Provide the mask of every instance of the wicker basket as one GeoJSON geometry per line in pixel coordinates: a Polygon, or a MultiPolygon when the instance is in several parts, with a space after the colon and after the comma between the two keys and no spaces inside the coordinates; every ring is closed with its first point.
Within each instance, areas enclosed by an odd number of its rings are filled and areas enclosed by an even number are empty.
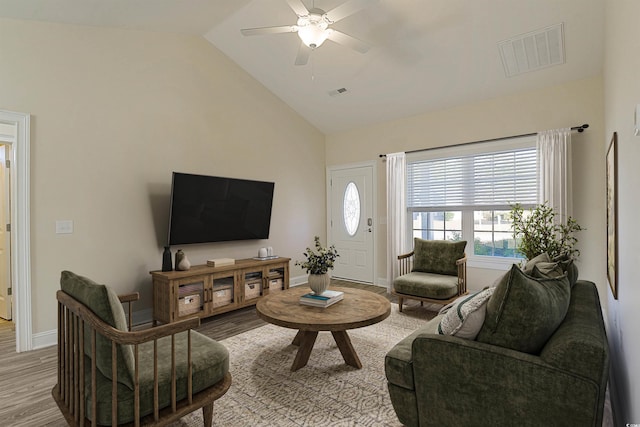
{"type": "Polygon", "coordinates": [[[201,310],[201,299],[199,294],[195,294],[182,297],[178,299],[179,316],[184,316],[200,312],[201,310]]]}

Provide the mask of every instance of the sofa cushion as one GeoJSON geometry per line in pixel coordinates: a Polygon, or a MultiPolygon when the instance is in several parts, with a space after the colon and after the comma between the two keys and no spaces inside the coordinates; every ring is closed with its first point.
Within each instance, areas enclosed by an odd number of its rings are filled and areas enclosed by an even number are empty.
{"type": "Polygon", "coordinates": [[[454,335],[461,338],[474,340],[482,327],[485,318],[486,310],[486,304],[496,288],[491,287],[468,296],[461,297],[452,303],[442,308],[439,314],[444,314],[438,326],[438,333],[441,335],[454,335]]]}
{"type": "Polygon", "coordinates": [[[394,290],[399,293],[409,295],[427,298],[440,299],[445,300],[454,297],[458,292],[458,277],[454,276],[430,273],[418,272],[414,271],[398,277],[393,281],[394,290]]]}
{"type": "MultiPolygon", "coordinates": [[[[229,370],[229,355],[227,349],[221,344],[195,331],[191,331],[193,394],[220,382],[229,370]]],[[[153,413],[154,389],[153,340],[139,346],[140,415],[144,416],[153,413]]],[[[159,408],[168,407],[171,403],[171,336],[158,339],[158,348],[159,408]]],[[[187,397],[187,332],[183,332],[176,335],[176,371],[177,375],[176,388],[178,401],[187,397]]],[[[111,425],[111,381],[97,372],[97,423],[101,425],[111,425]]],[[[129,422],[134,419],[134,392],[121,384],[118,389],[118,424],[129,422]]],[[[90,363],[85,363],[85,388],[90,391],[90,363]]],[[[90,392],[86,397],[86,409],[89,419],[93,419],[91,407],[90,392]]]]}
{"type": "MultiPolygon", "coordinates": [[[[123,307],[114,291],[105,285],[96,283],[92,280],[69,271],[62,271],[60,283],[62,291],[68,294],[89,308],[99,318],[111,326],[122,331],[128,331],[127,322],[123,307]]],[[[134,356],[132,347],[128,345],[118,345],[117,354],[117,381],[124,384],[131,389],[133,389],[134,356]]],[[[100,334],[96,334],[96,366],[106,378],[112,379],[112,373],[111,342],[100,334]]],[[[85,327],[85,354],[91,355],[91,328],[85,327]]]]}
{"type": "Polygon", "coordinates": [[[487,311],[485,321],[477,337],[479,341],[523,352],[537,354],[563,320],[568,309],[570,298],[570,287],[569,282],[565,274],[557,278],[536,278],[526,275],[514,264],[510,271],[497,286],[487,305],[487,311]]]}
{"type": "Polygon", "coordinates": [[[412,344],[416,337],[423,334],[437,334],[437,327],[443,315],[438,315],[424,325],[417,329],[398,343],[386,354],[385,361],[385,369],[386,377],[389,382],[405,389],[414,390],[414,384],[412,354],[412,344]]]}
{"type": "Polygon", "coordinates": [[[458,269],[455,261],[465,256],[464,250],[466,246],[466,241],[425,240],[418,238],[414,238],[414,261],[412,271],[440,274],[453,275],[458,275],[458,269]]]}

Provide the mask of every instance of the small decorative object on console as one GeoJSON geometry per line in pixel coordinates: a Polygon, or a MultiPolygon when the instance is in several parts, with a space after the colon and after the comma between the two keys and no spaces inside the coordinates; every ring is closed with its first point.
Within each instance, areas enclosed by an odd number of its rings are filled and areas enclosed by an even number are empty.
{"type": "Polygon", "coordinates": [[[172,259],[170,248],[170,246],[165,246],[164,249],[163,254],[162,271],[164,272],[173,270],[172,259]]]}
{"type": "Polygon", "coordinates": [[[207,260],[207,265],[211,267],[218,267],[230,265],[234,265],[235,263],[235,259],[229,258],[219,258],[217,259],[213,259],[207,260]]]}
{"type": "Polygon", "coordinates": [[[189,270],[191,266],[190,262],[182,250],[179,249],[176,253],[176,270],[185,271],[189,270]]]}

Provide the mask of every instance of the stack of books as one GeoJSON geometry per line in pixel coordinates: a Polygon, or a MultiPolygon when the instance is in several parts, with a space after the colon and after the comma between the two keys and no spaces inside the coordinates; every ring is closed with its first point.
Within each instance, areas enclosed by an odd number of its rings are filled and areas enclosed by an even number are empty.
{"type": "Polygon", "coordinates": [[[305,305],[319,307],[327,307],[336,303],[342,300],[344,295],[342,291],[338,291],[327,290],[321,294],[316,294],[312,292],[305,294],[300,297],[300,304],[305,305]]]}
{"type": "Polygon", "coordinates": [[[229,258],[220,258],[218,259],[213,259],[207,260],[207,266],[214,267],[218,267],[230,265],[234,265],[235,263],[235,259],[229,258]]]}

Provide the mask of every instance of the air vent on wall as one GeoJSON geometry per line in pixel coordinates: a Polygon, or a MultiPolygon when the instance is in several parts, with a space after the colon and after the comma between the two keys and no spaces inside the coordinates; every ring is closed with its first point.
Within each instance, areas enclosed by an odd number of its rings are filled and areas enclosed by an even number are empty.
{"type": "Polygon", "coordinates": [[[563,23],[562,23],[501,41],[498,44],[506,76],[509,77],[527,72],[565,63],[564,46],[563,23]]]}
{"type": "Polygon", "coordinates": [[[343,87],[344,88],[341,88],[329,91],[328,94],[333,97],[345,94],[345,93],[349,91],[347,89],[343,87]]]}

